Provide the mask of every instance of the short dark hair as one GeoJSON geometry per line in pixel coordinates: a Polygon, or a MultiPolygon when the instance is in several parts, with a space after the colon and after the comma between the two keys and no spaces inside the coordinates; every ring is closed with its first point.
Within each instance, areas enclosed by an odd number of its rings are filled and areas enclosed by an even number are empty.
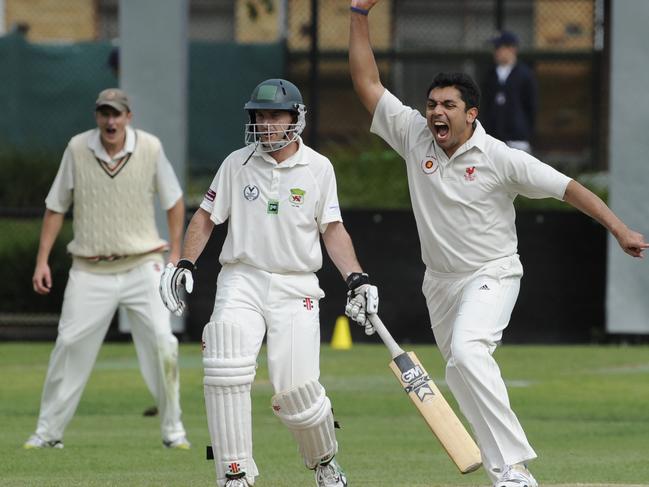
{"type": "Polygon", "coordinates": [[[479,108],[480,100],[480,89],[474,80],[469,75],[459,72],[444,73],[444,72],[436,75],[428,89],[426,94],[428,96],[433,89],[438,87],[442,88],[451,86],[456,88],[460,92],[461,98],[465,103],[467,110],[473,107],[479,108]]]}

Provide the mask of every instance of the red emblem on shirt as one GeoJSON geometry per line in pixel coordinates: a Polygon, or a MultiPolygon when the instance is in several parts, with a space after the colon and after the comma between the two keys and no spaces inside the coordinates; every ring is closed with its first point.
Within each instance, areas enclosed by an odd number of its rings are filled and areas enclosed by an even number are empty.
{"type": "Polygon", "coordinates": [[[470,181],[474,181],[476,176],[475,175],[475,166],[471,166],[473,167],[467,167],[464,174],[465,180],[470,181]]]}
{"type": "Polygon", "coordinates": [[[421,165],[422,169],[425,174],[432,174],[436,172],[439,166],[438,162],[435,156],[428,156],[422,160],[421,165]]]}

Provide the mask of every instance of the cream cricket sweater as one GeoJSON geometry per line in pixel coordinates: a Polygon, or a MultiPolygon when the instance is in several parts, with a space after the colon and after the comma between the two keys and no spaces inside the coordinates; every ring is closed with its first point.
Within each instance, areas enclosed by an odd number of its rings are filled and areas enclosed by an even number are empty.
{"type": "Polygon", "coordinates": [[[74,191],[73,222],[74,238],[68,245],[68,250],[73,256],[85,259],[103,259],[116,257],[137,256],[159,250],[166,246],[166,242],[160,238],[155,223],[154,201],[156,164],[161,148],[160,141],[152,135],[137,129],[135,151],[112,171],[96,157],[88,147],[88,137],[92,131],[85,132],[74,137],[70,142],[74,163],[74,191]]]}

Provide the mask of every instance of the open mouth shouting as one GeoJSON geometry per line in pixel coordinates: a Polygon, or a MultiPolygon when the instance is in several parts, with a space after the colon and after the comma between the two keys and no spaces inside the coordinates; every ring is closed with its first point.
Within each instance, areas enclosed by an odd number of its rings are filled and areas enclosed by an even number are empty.
{"type": "Polygon", "coordinates": [[[444,122],[440,121],[433,121],[433,133],[437,142],[441,145],[449,139],[450,135],[450,128],[448,124],[444,122]]]}

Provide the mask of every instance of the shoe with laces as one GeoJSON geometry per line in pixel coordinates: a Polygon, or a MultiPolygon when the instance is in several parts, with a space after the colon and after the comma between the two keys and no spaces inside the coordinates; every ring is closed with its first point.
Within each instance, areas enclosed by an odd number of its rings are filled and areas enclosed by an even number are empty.
{"type": "Polygon", "coordinates": [[[250,487],[250,485],[245,478],[246,477],[242,477],[238,478],[232,478],[227,480],[224,487],[250,487]]]}
{"type": "Polygon", "coordinates": [[[191,443],[187,439],[185,435],[181,437],[171,441],[167,440],[163,440],[164,447],[172,449],[185,450],[189,450],[191,447],[191,443]]]}
{"type": "Polygon", "coordinates": [[[24,443],[23,448],[26,449],[34,449],[51,448],[60,449],[64,448],[63,442],[59,440],[45,440],[38,435],[34,434],[24,443]]]}
{"type": "Polygon", "coordinates": [[[507,466],[497,482],[494,485],[494,487],[538,487],[538,483],[526,467],[521,464],[516,464],[518,465],[507,466]]]}
{"type": "Polygon", "coordinates": [[[325,464],[319,464],[315,470],[316,487],[345,487],[348,485],[346,475],[338,463],[333,459],[325,464]]]}

